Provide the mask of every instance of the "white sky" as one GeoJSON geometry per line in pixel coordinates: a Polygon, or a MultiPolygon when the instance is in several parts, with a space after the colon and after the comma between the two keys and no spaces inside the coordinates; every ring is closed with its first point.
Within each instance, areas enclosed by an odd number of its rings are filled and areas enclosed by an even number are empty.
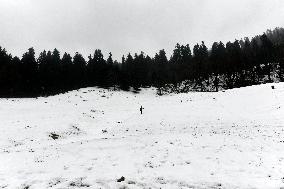
{"type": "Polygon", "coordinates": [[[263,32],[267,29],[284,26],[284,0],[0,0],[0,46],[4,47],[14,55],[20,56],[30,47],[34,47],[37,53],[45,49],[50,50],[58,48],[62,54],[66,51],[73,55],[77,50],[86,57],[93,53],[95,49],[99,48],[103,51],[105,56],[111,51],[116,59],[120,60],[121,56],[130,52],[144,52],[152,56],[161,49],[166,49],[169,56],[177,42],[184,44],[188,43],[192,46],[203,39],[209,48],[213,42],[221,40],[225,42],[247,36],[250,37],[263,32]]]}

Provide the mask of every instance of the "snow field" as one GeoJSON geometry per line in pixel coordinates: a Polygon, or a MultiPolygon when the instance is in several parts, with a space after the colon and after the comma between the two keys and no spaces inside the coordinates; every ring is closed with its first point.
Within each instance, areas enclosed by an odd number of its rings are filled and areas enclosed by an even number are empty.
{"type": "Polygon", "coordinates": [[[25,189],[54,188],[58,189],[69,188],[178,188],[194,188],[198,189],[213,188],[246,188],[277,189],[284,188],[284,83],[255,86],[215,93],[194,93],[157,96],[154,88],[144,89],[138,94],[120,91],[111,91],[95,88],[87,88],[47,98],[27,99],[0,99],[0,188],[25,189]],[[139,109],[141,105],[145,108],[141,116],[139,109]],[[125,180],[121,182],[116,181],[123,176],[125,180]],[[275,90],[271,90],[271,85],[275,85],[275,90]]]}

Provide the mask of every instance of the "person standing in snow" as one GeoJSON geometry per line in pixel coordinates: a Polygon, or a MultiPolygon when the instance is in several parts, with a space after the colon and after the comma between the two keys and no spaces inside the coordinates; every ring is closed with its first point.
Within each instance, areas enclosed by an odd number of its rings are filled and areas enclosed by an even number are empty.
{"type": "Polygon", "coordinates": [[[143,113],[143,109],[144,109],[141,104],[140,110],[141,114],[143,113]]]}

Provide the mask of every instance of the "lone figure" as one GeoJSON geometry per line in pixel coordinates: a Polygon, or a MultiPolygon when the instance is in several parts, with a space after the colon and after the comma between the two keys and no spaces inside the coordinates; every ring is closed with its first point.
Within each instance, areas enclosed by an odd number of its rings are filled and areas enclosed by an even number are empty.
{"type": "Polygon", "coordinates": [[[140,110],[141,114],[143,113],[143,109],[144,109],[141,104],[140,110]]]}

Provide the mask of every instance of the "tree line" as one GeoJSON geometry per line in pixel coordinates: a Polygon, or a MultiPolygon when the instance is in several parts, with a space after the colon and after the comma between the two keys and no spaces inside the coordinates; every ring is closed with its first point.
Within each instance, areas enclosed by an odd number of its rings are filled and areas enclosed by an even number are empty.
{"type": "Polygon", "coordinates": [[[105,58],[101,50],[97,49],[87,60],[78,52],[73,56],[67,53],[61,54],[57,49],[41,52],[38,57],[35,57],[35,51],[32,47],[20,58],[7,53],[5,49],[0,47],[0,97],[31,97],[52,95],[80,88],[96,86],[106,88],[128,90],[131,88],[138,91],[141,87],[155,86],[153,87],[161,88],[168,84],[175,86],[184,81],[189,81],[202,91],[206,90],[206,83],[214,86],[214,90],[218,91],[219,86],[225,89],[240,87],[268,82],[273,82],[276,78],[280,81],[284,81],[284,28],[277,28],[268,31],[261,35],[256,36],[250,39],[246,38],[232,42],[214,42],[211,48],[206,47],[204,42],[197,44],[191,49],[189,45],[184,45],[176,44],[172,54],[168,59],[165,50],[160,50],[154,57],[150,57],[143,52],[123,56],[120,62],[113,60],[111,53],[105,58]]]}

